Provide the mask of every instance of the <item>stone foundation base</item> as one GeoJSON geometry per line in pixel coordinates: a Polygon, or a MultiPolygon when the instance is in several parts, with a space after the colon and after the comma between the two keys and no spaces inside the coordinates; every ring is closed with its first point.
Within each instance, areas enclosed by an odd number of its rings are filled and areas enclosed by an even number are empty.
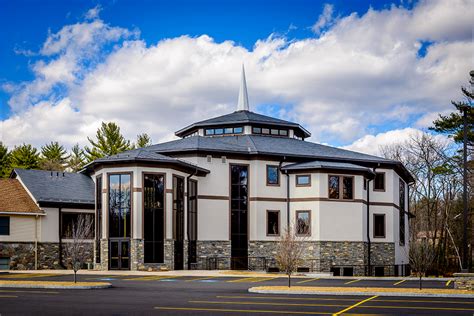
{"type": "MultiPolygon", "coordinates": [[[[37,243],[37,252],[35,248],[35,243],[18,243],[2,242],[0,245],[0,257],[6,257],[10,259],[10,270],[61,269],[67,268],[70,264],[71,259],[67,257],[67,252],[64,250],[68,243],[63,243],[62,260],[61,259],[62,266],[60,263],[59,243],[37,243]]],[[[85,245],[84,251],[86,252],[88,257],[86,262],[92,262],[93,254],[93,243],[85,245]]]]}

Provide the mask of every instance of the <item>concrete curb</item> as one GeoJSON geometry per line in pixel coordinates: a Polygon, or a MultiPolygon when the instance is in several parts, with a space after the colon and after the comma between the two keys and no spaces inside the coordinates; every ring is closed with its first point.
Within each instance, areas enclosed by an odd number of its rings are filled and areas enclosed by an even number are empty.
{"type": "Polygon", "coordinates": [[[427,297],[450,298],[474,298],[474,294],[442,294],[420,293],[389,292],[348,292],[326,291],[317,292],[311,291],[298,291],[276,290],[263,290],[255,288],[249,288],[248,293],[267,294],[304,295],[327,295],[350,296],[386,296],[409,297],[427,297]]]}
{"type": "Polygon", "coordinates": [[[105,283],[107,284],[89,286],[81,285],[72,286],[68,285],[63,285],[41,284],[0,284],[0,288],[17,288],[40,289],[61,289],[74,290],[97,289],[101,289],[110,288],[113,286],[109,283],[105,283]]]}

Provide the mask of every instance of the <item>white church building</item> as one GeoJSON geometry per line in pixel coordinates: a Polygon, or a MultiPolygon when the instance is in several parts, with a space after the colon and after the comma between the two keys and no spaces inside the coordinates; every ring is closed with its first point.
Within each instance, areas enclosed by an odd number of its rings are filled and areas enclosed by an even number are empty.
{"type": "MultiPolygon", "coordinates": [[[[244,72],[236,112],[194,123],[175,132],[179,139],[98,159],[86,165],[80,174],[55,174],[43,171],[15,170],[11,177],[20,182],[37,207],[31,216],[50,239],[41,241],[42,236],[24,237],[23,243],[36,242],[36,260],[41,261],[37,244],[60,245],[67,240],[62,226],[64,214],[85,212],[95,216],[95,234],[91,235],[91,259],[99,270],[212,269],[276,270],[275,260],[276,244],[287,227],[304,240],[305,252],[300,271],[332,272],[336,275],[403,275],[407,273],[409,232],[408,188],[414,179],[400,162],[305,141],[312,134],[299,124],[263,115],[250,111],[244,72]],[[69,199],[51,197],[44,202],[41,197],[52,195],[48,188],[53,182],[69,199]],[[44,174],[32,181],[33,174],[44,174]],[[75,199],[75,191],[83,197],[75,199]]],[[[18,219],[27,215],[12,214],[0,206],[0,261],[13,253],[18,240],[1,234],[2,218],[9,218],[9,233],[14,235],[18,219]]],[[[16,268],[9,258],[10,268],[16,268]]]]}

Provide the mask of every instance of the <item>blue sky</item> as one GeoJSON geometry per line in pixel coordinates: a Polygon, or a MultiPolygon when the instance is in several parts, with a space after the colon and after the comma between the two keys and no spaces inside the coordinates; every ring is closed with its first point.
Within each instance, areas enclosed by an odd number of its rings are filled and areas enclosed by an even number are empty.
{"type": "MultiPolygon", "coordinates": [[[[168,38],[173,47],[188,45],[191,60],[195,61],[207,54],[213,62],[225,57],[225,52],[214,55],[215,50],[232,49],[248,67],[249,93],[255,109],[261,112],[301,121],[306,127],[315,129],[314,140],[340,146],[352,144],[363,137],[410,128],[421,129],[426,128],[420,122],[448,109],[443,103],[457,95],[453,88],[463,84],[469,69],[458,69],[470,63],[468,59],[454,65],[451,58],[465,58],[464,50],[471,45],[465,33],[468,27],[461,11],[466,1],[328,1],[114,1],[2,1],[0,5],[0,26],[4,31],[0,45],[0,90],[2,137],[10,146],[24,141],[38,144],[48,138],[24,135],[23,139],[7,130],[13,123],[31,126],[32,115],[47,116],[64,106],[72,113],[79,113],[83,123],[75,126],[76,132],[69,131],[59,139],[69,145],[76,137],[88,135],[101,120],[117,120],[125,126],[133,126],[125,118],[108,112],[97,104],[97,112],[91,111],[82,95],[91,95],[96,90],[87,85],[92,80],[104,79],[103,68],[118,67],[114,58],[129,52],[131,56],[122,60],[122,66],[130,68],[133,60],[140,64],[140,54],[155,53],[168,38]],[[429,88],[423,93],[394,98],[386,96],[391,88],[399,95],[416,88],[417,83],[410,83],[410,68],[422,66],[420,81],[440,63],[457,71],[451,78],[439,80],[440,89],[453,92],[442,99],[433,97],[429,88]],[[87,33],[94,23],[100,23],[98,32],[120,32],[119,37],[108,40],[106,33],[90,33],[106,40],[96,45],[81,46],[74,37],[66,39],[70,46],[48,53],[44,48],[48,40],[58,42],[66,37],[62,30],[73,30],[81,25],[87,33]],[[329,125],[321,124],[332,107],[351,113],[359,104],[361,113],[349,118],[345,125],[354,130],[338,132],[337,119],[329,125]],[[276,81],[271,87],[263,81],[272,73],[278,73],[284,79],[309,77],[304,81],[315,85],[287,88],[276,81]],[[60,79],[47,79],[59,66],[52,67],[56,60],[61,65],[73,65],[69,74],[66,68],[60,79]],[[343,99],[339,91],[330,91],[339,83],[354,86],[343,99]],[[360,75],[347,70],[360,62],[368,64],[360,75]],[[306,73],[304,62],[317,73],[321,70],[321,77],[306,73]],[[371,86],[379,91],[366,100],[360,97],[370,91],[371,86]],[[71,48],[85,49],[94,53],[80,55],[71,48]],[[130,44],[141,45],[140,52],[129,49],[130,44]],[[326,69],[333,61],[331,55],[340,59],[332,68],[326,69]],[[362,121],[372,112],[380,116],[362,121]],[[273,87],[282,89],[281,93],[267,91],[273,87]],[[392,76],[386,74],[400,69],[405,70],[392,76]],[[434,24],[423,29],[424,20],[434,24]],[[188,35],[192,43],[188,43],[183,35],[188,35]],[[92,16],[89,11],[94,8],[98,10],[92,16]],[[453,24],[451,14],[459,20],[453,24]],[[257,47],[267,54],[263,58],[257,47]],[[201,51],[203,39],[207,47],[201,51]],[[313,87],[320,92],[313,95],[313,87]]],[[[196,105],[181,103],[168,109],[170,113],[183,107],[191,108],[194,114],[174,124],[165,124],[171,129],[212,114],[222,114],[232,109],[231,90],[223,88],[208,98],[217,105],[206,105],[206,111],[196,111],[196,105]]],[[[209,93],[209,86],[194,91],[194,85],[179,88],[191,99],[201,97],[201,93],[209,93]]],[[[156,141],[169,139],[172,132],[152,127],[150,132],[156,141]]],[[[142,95],[120,111],[142,106],[146,110],[150,101],[142,95]]],[[[173,48],[157,53],[155,62],[161,65],[165,57],[169,64],[180,61],[172,56],[164,56],[173,48]]],[[[219,75],[208,70],[210,85],[219,75]]],[[[174,102],[167,99],[159,103],[162,108],[174,102]]],[[[237,73],[228,81],[238,83],[237,73]]],[[[127,133],[131,135],[144,131],[132,130],[127,133]]],[[[174,72],[165,75],[169,77],[180,75],[174,72]]],[[[88,103],[98,100],[96,95],[88,103]]],[[[108,82],[119,79],[113,76],[108,82]]],[[[73,120],[70,113],[66,120],[73,120]]]]}

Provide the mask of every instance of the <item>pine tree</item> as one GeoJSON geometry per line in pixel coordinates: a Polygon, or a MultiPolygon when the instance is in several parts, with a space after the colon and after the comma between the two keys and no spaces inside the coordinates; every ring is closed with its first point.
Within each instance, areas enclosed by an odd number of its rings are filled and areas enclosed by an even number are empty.
{"type": "Polygon", "coordinates": [[[95,141],[88,137],[88,139],[92,146],[90,149],[87,145],[85,148],[85,156],[88,161],[92,161],[99,158],[116,154],[128,150],[132,148],[129,140],[126,140],[120,131],[120,127],[116,123],[112,122],[107,123],[103,122],[102,123],[101,127],[97,130],[96,135],[96,139],[95,141]]]}
{"type": "Polygon", "coordinates": [[[24,144],[19,146],[15,146],[10,155],[11,168],[34,169],[38,169],[39,167],[40,159],[39,154],[36,148],[29,144],[24,144]]]}
{"type": "Polygon", "coordinates": [[[1,178],[5,178],[9,177],[11,171],[10,162],[10,152],[8,151],[8,147],[6,146],[0,141],[0,176],[1,178]]]}
{"type": "Polygon", "coordinates": [[[141,148],[146,147],[151,145],[152,143],[151,137],[146,133],[141,134],[137,135],[137,143],[136,147],[139,148],[141,148]]]}
{"type": "MultiPolygon", "coordinates": [[[[439,118],[433,122],[434,126],[429,128],[440,133],[446,134],[453,138],[456,143],[463,143],[463,116],[462,109],[467,108],[467,121],[468,125],[467,136],[468,141],[467,142],[468,147],[472,148],[474,145],[474,129],[471,127],[474,126],[474,92],[463,86],[461,90],[464,97],[464,101],[450,101],[457,110],[447,115],[439,115],[439,118]]],[[[469,82],[474,85],[474,75],[469,82]]]]}
{"type": "Polygon", "coordinates": [[[77,172],[82,169],[85,164],[84,153],[82,149],[80,148],[79,144],[77,144],[72,147],[71,152],[72,152],[68,161],[68,168],[73,172],[77,172]]]}
{"type": "Polygon", "coordinates": [[[46,170],[55,170],[64,171],[68,158],[69,160],[69,155],[67,155],[67,152],[64,147],[57,142],[52,142],[49,144],[44,145],[46,146],[41,147],[41,158],[40,165],[41,169],[46,170]]]}

